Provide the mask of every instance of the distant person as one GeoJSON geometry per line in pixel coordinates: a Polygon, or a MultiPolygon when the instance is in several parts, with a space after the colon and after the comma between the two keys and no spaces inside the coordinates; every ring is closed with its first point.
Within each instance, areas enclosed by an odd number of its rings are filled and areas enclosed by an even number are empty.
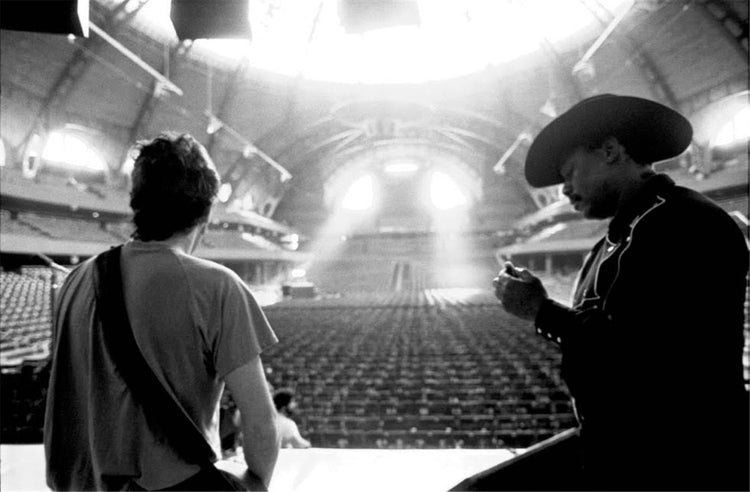
{"type": "Polygon", "coordinates": [[[237,453],[237,449],[241,444],[241,417],[236,404],[229,391],[225,389],[221,397],[220,408],[219,433],[220,433],[222,453],[224,457],[229,457],[233,456],[237,453]]]}
{"type": "Polygon", "coordinates": [[[302,437],[300,433],[297,425],[291,417],[294,415],[297,405],[294,394],[291,390],[282,388],[276,391],[273,396],[273,400],[277,411],[277,426],[280,435],[282,448],[307,448],[311,447],[311,443],[302,437]]]}
{"type": "Polygon", "coordinates": [[[278,341],[253,295],[237,275],[221,265],[197,257],[192,254],[204,234],[219,186],[218,174],[205,148],[190,136],[169,133],[141,144],[132,175],[131,205],[135,230],[132,240],[82,263],[68,276],[58,296],[53,327],[52,363],[47,401],[44,439],[48,487],[57,490],[153,490],[170,488],[176,490],[226,490],[227,482],[211,463],[221,458],[218,414],[221,396],[226,382],[239,408],[245,440],[244,455],[249,472],[267,487],[277,459],[279,444],[272,399],[268,393],[260,353],[278,341]],[[164,418],[165,406],[156,408],[144,389],[148,381],[156,381],[149,396],[169,395],[165,401],[179,410],[164,418]],[[124,345],[112,343],[111,337],[129,335],[135,345],[123,358],[124,345]],[[204,460],[192,446],[180,444],[193,435],[207,452],[204,460]],[[188,421],[188,435],[169,434],[175,423],[188,421]],[[157,377],[134,382],[129,376],[139,369],[157,377]],[[112,312],[124,308],[123,319],[113,319],[112,312]],[[119,299],[111,293],[121,287],[119,299]]]}
{"type": "Polygon", "coordinates": [[[539,334],[561,345],[562,373],[574,399],[583,445],[583,486],[596,489],[659,490],[748,490],[748,396],[743,383],[743,305],[747,289],[748,250],[742,233],[727,213],[700,193],[676,185],[667,175],[655,173],[651,163],[680,155],[691,143],[692,127],[686,118],[666,106],[641,98],[606,94],[585,99],[547,125],[534,140],[526,157],[525,174],[531,187],[545,187],[562,183],[564,196],[588,219],[610,219],[607,235],[594,246],[580,271],[571,308],[549,299],[541,281],[532,273],[508,263],[494,281],[495,293],[507,312],[534,323],[539,334]]]}

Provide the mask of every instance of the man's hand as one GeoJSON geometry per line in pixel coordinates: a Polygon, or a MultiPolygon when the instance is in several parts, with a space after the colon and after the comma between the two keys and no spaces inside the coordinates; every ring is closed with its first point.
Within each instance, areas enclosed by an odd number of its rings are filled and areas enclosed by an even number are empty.
{"type": "Polygon", "coordinates": [[[546,290],[539,279],[527,270],[514,267],[511,262],[506,262],[503,269],[493,281],[496,296],[501,302],[506,312],[523,319],[533,321],[536,317],[542,303],[548,296],[546,290]]]}

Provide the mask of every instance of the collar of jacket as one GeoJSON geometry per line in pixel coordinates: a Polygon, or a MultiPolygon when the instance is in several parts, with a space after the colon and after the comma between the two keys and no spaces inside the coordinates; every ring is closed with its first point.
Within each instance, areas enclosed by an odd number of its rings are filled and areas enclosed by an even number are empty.
{"type": "Polygon", "coordinates": [[[609,224],[607,237],[612,243],[617,243],[629,235],[630,231],[630,227],[634,219],[650,208],[657,201],[657,195],[673,187],[675,183],[670,177],[665,174],[654,174],[646,179],[643,185],[632,198],[621,207],[615,215],[609,224]]]}

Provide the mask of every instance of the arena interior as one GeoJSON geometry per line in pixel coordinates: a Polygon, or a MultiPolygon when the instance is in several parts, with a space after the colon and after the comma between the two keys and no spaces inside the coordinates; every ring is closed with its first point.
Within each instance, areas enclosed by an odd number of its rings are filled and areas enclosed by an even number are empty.
{"type": "MultiPolygon", "coordinates": [[[[283,450],[270,490],[442,490],[576,425],[569,394],[560,376],[558,347],[535,334],[531,325],[506,315],[492,293],[491,281],[507,258],[542,275],[553,298],[566,300],[585,253],[606,230],[606,223],[581,219],[556,187],[532,189],[523,178],[523,162],[532,137],[550,120],[584,97],[607,92],[655,99],[686,114],[696,130],[688,153],[655,166],[681,184],[705,193],[727,210],[748,237],[748,140],[750,133],[748,86],[748,3],[744,0],[561,0],[539,1],[280,0],[216,1],[179,18],[169,0],[60,0],[56,2],[2,2],[0,50],[1,115],[0,208],[2,421],[2,489],[45,489],[42,431],[54,297],[70,267],[130,237],[129,185],[133,143],[168,130],[190,133],[208,148],[224,182],[207,233],[195,254],[234,269],[256,294],[281,342],[262,355],[270,384],[294,389],[300,406],[296,419],[312,450],[283,450]]],[[[697,269],[712,259],[695,258],[697,269]]]]}

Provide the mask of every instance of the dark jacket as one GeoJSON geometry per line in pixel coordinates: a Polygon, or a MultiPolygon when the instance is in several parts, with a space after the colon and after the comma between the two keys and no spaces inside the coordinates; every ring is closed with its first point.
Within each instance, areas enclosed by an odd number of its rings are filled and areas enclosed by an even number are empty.
{"type": "Polygon", "coordinates": [[[748,457],[748,398],[744,386],[742,361],[744,341],[743,329],[748,267],[748,246],[741,232],[728,214],[700,193],[677,186],[666,175],[654,175],[628,204],[621,208],[610,223],[607,236],[597,243],[583,264],[571,309],[548,299],[536,318],[537,331],[560,344],[563,355],[563,376],[575,400],[584,446],[584,467],[594,486],[604,488],[717,490],[734,488],[743,482],[747,491],[748,457]]]}

